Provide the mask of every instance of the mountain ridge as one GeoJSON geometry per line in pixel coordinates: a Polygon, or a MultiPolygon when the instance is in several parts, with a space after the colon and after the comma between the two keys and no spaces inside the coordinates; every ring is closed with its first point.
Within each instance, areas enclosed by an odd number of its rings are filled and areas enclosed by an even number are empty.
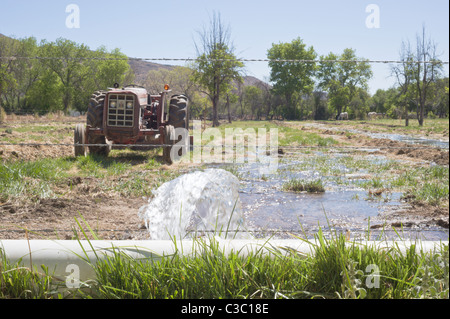
{"type": "MultiPolygon", "coordinates": [[[[146,78],[149,71],[163,69],[172,70],[178,66],[171,65],[161,64],[143,60],[129,58],[128,62],[133,71],[135,76],[135,80],[136,84],[143,85],[145,84],[146,78]]],[[[244,86],[248,86],[252,85],[255,86],[259,85],[264,86],[268,86],[269,84],[253,76],[248,75],[244,75],[243,78],[244,82],[244,86]]]]}

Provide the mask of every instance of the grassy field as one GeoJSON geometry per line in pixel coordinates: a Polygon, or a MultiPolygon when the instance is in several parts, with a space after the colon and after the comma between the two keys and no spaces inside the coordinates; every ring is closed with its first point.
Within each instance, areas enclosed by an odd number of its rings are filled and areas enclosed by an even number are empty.
{"type": "MultiPolygon", "coordinates": [[[[257,254],[244,258],[234,254],[226,256],[214,246],[205,248],[204,252],[195,258],[186,258],[178,255],[153,263],[140,263],[118,254],[107,263],[96,265],[97,281],[90,284],[90,293],[84,290],[72,291],[65,297],[90,298],[375,298],[448,298],[448,243],[442,245],[441,251],[431,254],[415,254],[412,250],[400,255],[395,249],[378,251],[357,246],[345,247],[346,238],[339,235],[328,241],[319,232],[316,237],[324,243],[316,248],[315,258],[293,252],[287,256],[276,253],[272,259],[257,254]],[[369,289],[365,283],[368,277],[367,266],[375,264],[380,268],[380,287],[369,289]]],[[[121,199],[151,197],[153,190],[163,183],[193,169],[203,169],[205,165],[177,164],[168,167],[162,160],[162,151],[158,149],[147,151],[113,150],[109,157],[90,156],[74,158],[72,147],[32,147],[0,146],[0,220],[3,228],[5,217],[14,218],[17,224],[21,217],[32,219],[35,211],[29,209],[30,205],[38,207],[46,198],[64,202],[65,209],[70,210],[72,201],[82,195],[86,205],[93,205],[107,198],[121,199]]],[[[319,172],[324,180],[330,180],[341,185],[351,183],[361,187],[369,193],[399,191],[410,201],[431,209],[448,210],[448,190],[449,178],[448,165],[431,165],[425,162],[386,152],[376,154],[387,157],[381,161],[357,150],[350,152],[339,147],[353,145],[352,134],[332,135],[324,134],[322,129],[305,129],[302,122],[286,122],[280,123],[260,121],[256,122],[236,122],[219,127],[223,134],[226,128],[277,128],[281,161],[295,159],[299,164],[289,166],[292,171],[313,169],[319,172]],[[363,172],[367,176],[357,181],[351,180],[348,176],[363,172]],[[293,151],[288,150],[293,146],[306,147],[293,151]]],[[[63,298],[54,292],[56,283],[47,269],[39,269],[39,273],[21,265],[12,265],[1,257],[0,268],[0,298],[63,298]]],[[[28,123],[17,121],[0,128],[0,143],[28,143],[33,142],[52,143],[73,141],[73,124],[64,121],[28,123]]],[[[402,122],[391,120],[364,122],[329,123],[337,126],[369,130],[434,136],[448,138],[448,120],[425,121],[425,127],[419,127],[411,121],[411,127],[405,128],[402,122]]],[[[285,184],[285,191],[325,192],[323,183],[294,179],[285,184]]],[[[232,166],[229,170],[242,178],[232,166]]],[[[262,181],[268,180],[266,176],[260,176],[262,181]]]]}

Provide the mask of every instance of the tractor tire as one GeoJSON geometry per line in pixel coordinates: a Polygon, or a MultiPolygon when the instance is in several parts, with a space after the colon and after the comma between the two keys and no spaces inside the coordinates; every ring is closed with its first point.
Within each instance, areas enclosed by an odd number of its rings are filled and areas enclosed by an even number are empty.
{"type": "Polygon", "coordinates": [[[75,128],[74,135],[74,145],[75,143],[74,149],[75,157],[80,156],[86,156],[87,154],[87,147],[83,145],[81,146],[77,146],[77,144],[85,144],[85,135],[86,129],[84,125],[82,124],[77,124],[75,128]]]}
{"type": "MultiPolygon", "coordinates": [[[[189,132],[189,109],[188,100],[186,96],[182,95],[173,95],[170,100],[168,119],[168,124],[172,126],[176,129],[177,128],[181,128],[185,129],[189,132]]],[[[187,153],[188,148],[189,144],[189,135],[187,134],[185,142],[186,142],[185,149],[178,149],[178,156],[182,157],[182,155],[187,153]]],[[[178,143],[181,139],[179,136],[178,139],[174,141],[170,141],[173,143],[178,143]]]]}
{"type": "MultiPolygon", "coordinates": [[[[90,100],[88,109],[87,114],[87,125],[88,125],[94,128],[103,128],[103,115],[105,96],[105,91],[98,91],[93,93],[90,100]]],[[[105,144],[105,146],[89,146],[89,153],[96,154],[104,156],[108,156],[111,149],[111,145],[107,143],[105,136],[97,135],[88,135],[88,144],[105,144]]]]}
{"type": "Polygon", "coordinates": [[[182,128],[189,129],[189,110],[187,97],[183,95],[173,95],[170,100],[168,124],[173,126],[175,128],[182,128]]]}
{"type": "Polygon", "coordinates": [[[103,91],[95,91],[97,92],[93,93],[90,99],[88,108],[87,113],[87,124],[95,128],[102,128],[103,122],[103,109],[105,97],[105,92],[103,91]]]}

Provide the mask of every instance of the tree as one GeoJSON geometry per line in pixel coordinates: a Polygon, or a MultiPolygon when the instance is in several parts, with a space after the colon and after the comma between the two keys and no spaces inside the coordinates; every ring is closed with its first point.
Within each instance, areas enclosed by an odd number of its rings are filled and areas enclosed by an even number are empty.
{"type": "Polygon", "coordinates": [[[233,80],[241,78],[240,73],[243,67],[243,63],[237,60],[234,54],[234,49],[230,41],[230,32],[228,28],[225,28],[221,20],[220,15],[214,14],[210,24],[209,29],[205,29],[199,33],[200,37],[200,44],[195,43],[198,56],[194,65],[193,80],[202,88],[202,92],[208,96],[212,104],[213,114],[213,127],[219,126],[218,115],[218,110],[219,100],[222,93],[228,91],[233,80]]]}
{"type": "Polygon", "coordinates": [[[367,61],[356,56],[355,50],[347,48],[340,56],[333,53],[321,57],[318,73],[319,83],[319,87],[327,91],[330,105],[335,109],[337,116],[341,113],[346,111],[352,100],[359,94],[358,90],[361,89],[367,90],[368,86],[368,81],[372,76],[371,66],[367,61]]]}
{"type": "Polygon", "coordinates": [[[131,68],[128,62],[128,57],[117,48],[108,53],[105,47],[102,46],[95,51],[89,52],[89,58],[82,63],[89,68],[90,72],[88,79],[92,79],[96,91],[97,90],[103,90],[106,88],[111,87],[116,83],[123,85],[132,84],[130,83],[124,83],[126,75],[130,72],[131,68]]]}
{"type": "Polygon", "coordinates": [[[262,93],[263,93],[261,89],[255,86],[249,85],[244,88],[244,92],[243,93],[244,95],[243,100],[244,108],[250,111],[252,121],[255,117],[259,120],[262,114],[262,107],[261,109],[262,101],[262,93]]]}
{"type": "Polygon", "coordinates": [[[80,88],[83,81],[89,74],[89,70],[83,64],[84,59],[88,57],[88,47],[83,44],[78,44],[72,41],[62,38],[58,38],[55,42],[43,44],[43,51],[47,59],[43,60],[46,66],[52,70],[58,77],[62,84],[62,92],[63,110],[66,112],[72,105],[77,88],[80,88]]]}
{"type": "Polygon", "coordinates": [[[413,76],[417,92],[417,104],[418,110],[417,110],[419,125],[423,127],[424,117],[424,112],[430,87],[433,81],[437,80],[442,69],[442,64],[438,57],[436,52],[437,46],[431,39],[427,38],[425,28],[424,26],[422,29],[422,35],[417,35],[416,40],[416,48],[415,59],[418,63],[413,63],[413,76]],[[431,61],[431,63],[427,63],[427,61],[431,61]]]}
{"type": "Polygon", "coordinates": [[[403,114],[404,119],[405,117],[405,126],[409,126],[409,104],[411,92],[409,89],[411,84],[413,80],[413,66],[412,62],[414,58],[409,41],[402,41],[400,52],[400,59],[401,63],[394,65],[391,69],[393,74],[396,78],[397,83],[399,86],[399,91],[398,98],[399,102],[404,109],[403,114]]]}
{"type": "Polygon", "coordinates": [[[272,46],[268,51],[267,56],[269,60],[269,67],[271,68],[270,81],[273,82],[273,92],[278,95],[284,96],[287,104],[287,111],[286,118],[291,119],[296,118],[296,109],[295,97],[300,97],[304,94],[308,94],[313,90],[314,84],[313,76],[315,75],[316,66],[314,62],[308,62],[276,61],[279,60],[314,60],[318,56],[311,45],[308,49],[300,37],[289,43],[272,44],[272,46]]]}
{"type": "Polygon", "coordinates": [[[10,87],[5,97],[9,102],[10,109],[18,109],[23,110],[29,108],[29,104],[26,95],[29,90],[38,78],[40,73],[42,72],[41,67],[41,62],[33,57],[39,56],[39,50],[35,38],[30,37],[18,40],[14,40],[16,43],[16,54],[22,58],[20,58],[15,60],[11,69],[11,74],[14,78],[16,82],[16,85],[10,87]]]}
{"type": "Polygon", "coordinates": [[[444,78],[436,80],[438,81],[433,82],[430,88],[429,103],[427,103],[428,107],[427,112],[428,118],[430,115],[430,113],[440,118],[444,118],[448,116],[449,112],[449,77],[444,78]]]}
{"type": "Polygon", "coordinates": [[[416,47],[414,51],[409,41],[403,41],[401,45],[400,54],[400,59],[402,63],[393,67],[392,72],[396,77],[398,83],[401,89],[400,97],[404,105],[405,124],[407,127],[409,123],[408,110],[408,106],[412,100],[416,106],[417,118],[420,126],[423,126],[425,113],[425,109],[433,82],[437,82],[442,70],[442,62],[438,59],[437,50],[437,46],[432,40],[427,37],[425,27],[422,27],[422,34],[416,36],[416,47]]]}
{"type": "Polygon", "coordinates": [[[172,69],[167,69],[163,68],[155,70],[150,70],[147,74],[145,85],[149,90],[155,94],[159,93],[161,91],[164,84],[169,84],[172,91],[177,94],[182,94],[188,97],[189,100],[192,100],[193,96],[195,90],[197,90],[196,86],[192,79],[193,70],[189,67],[177,66],[172,69]]]}
{"type": "Polygon", "coordinates": [[[18,44],[17,40],[2,36],[0,36],[0,107],[2,106],[2,102],[5,97],[5,93],[16,86],[16,80],[13,75],[13,70],[15,61],[14,57],[18,55],[17,44],[18,44]]]}

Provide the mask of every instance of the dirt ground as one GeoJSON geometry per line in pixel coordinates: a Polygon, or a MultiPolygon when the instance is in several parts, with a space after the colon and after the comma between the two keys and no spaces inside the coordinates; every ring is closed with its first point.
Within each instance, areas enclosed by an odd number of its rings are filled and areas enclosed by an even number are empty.
{"type": "MultiPolygon", "coordinates": [[[[138,215],[138,209],[147,203],[147,199],[142,197],[128,198],[97,192],[90,178],[76,177],[67,182],[66,188],[61,191],[65,195],[55,199],[43,199],[34,203],[8,202],[4,203],[0,202],[0,239],[72,239],[76,236],[84,237],[76,220],[80,223],[83,229],[88,232],[87,224],[101,239],[143,239],[148,238],[148,234],[138,215]]],[[[344,145],[380,148],[375,154],[385,155],[391,158],[403,159],[409,161],[415,165],[423,165],[424,161],[429,162],[434,162],[439,165],[449,165],[449,154],[447,150],[442,150],[431,147],[423,149],[409,149],[410,144],[381,139],[372,139],[367,136],[323,129],[306,127],[300,129],[317,133],[325,137],[332,137],[344,145]]],[[[402,214],[408,217],[411,224],[435,224],[448,229],[448,207],[437,207],[416,203],[412,200],[408,209],[401,212],[393,212],[390,217],[391,224],[395,226],[402,214]]],[[[0,159],[31,160],[44,157],[52,157],[71,156],[73,151],[71,146],[52,147],[48,146],[27,146],[17,147],[0,145],[0,159]]],[[[22,119],[18,124],[0,125],[0,142],[6,138],[13,137],[17,140],[26,140],[26,133],[19,132],[13,129],[28,119],[22,119]],[[6,132],[12,126],[12,131],[6,132]]],[[[71,144],[73,140],[71,136],[74,124],[72,119],[62,124],[58,130],[65,136],[60,142],[71,144]]],[[[37,131],[32,134],[43,136],[42,143],[52,143],[51,134],[45,131],[37,131]]],[[[178,170],[177,164],[171,166],[163,165],[161,169],[178,170]]],[[[91,235],[87,236],[92,239],[91,235]]]]}

